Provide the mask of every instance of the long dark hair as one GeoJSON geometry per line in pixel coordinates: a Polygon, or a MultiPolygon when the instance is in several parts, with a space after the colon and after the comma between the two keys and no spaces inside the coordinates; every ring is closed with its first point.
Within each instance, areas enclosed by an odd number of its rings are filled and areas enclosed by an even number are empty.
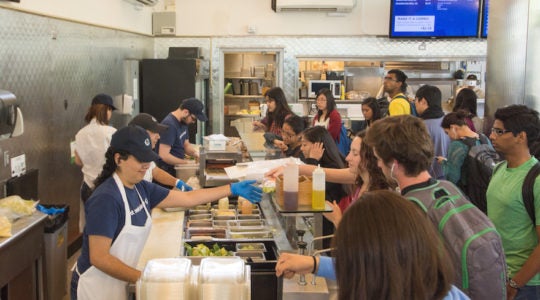
{"type": "Polygon", "coordinates": [[[276,102],[276,107],[274,112],[267,111],[267,128],[270,128],[275,121],[277,128],[281,128],[286,116],[293,114],[287,102],[285,95],[283,91],[280,87],[274,87],[266,92],[266,96],[276,102]]]}
{"type": "Polygon", "coordinates": [[[368,127],[369,126],[375,121],[382,118],[382,114],[376,98],[372,97],[367,97],[369,98],[364,99],[361,104],[364,105],[368,106],[372,111],[372,116],[371,120],[367,120],[368,127]]]}
{"type": "Polygon", "coordinates": [[[466,118],[470,115],[468,111],[462,110],[457,110],[457,111],[446,114],[443,118],[441,122],[441,127],[445,129],[449,129],[451,125],[455,125],[460,126],[467,125],[466,120],[466,118]]]}
{"type": "MultiPolygon", "coordinates": [[[[321,94],[325,96],[327,101],[327,107],[326,105],[327,111],[327,112],[324,120],[328,119],[329,115],[332,111],[336,109],[336,104],[335,99],[331,90],[327,88],[323,88],[317,92],[317,97],[315,98],[318,98],[321,94]]],[[[322,114],[322,110],[318,110],[316,119],[318,120],[322,114]]]]}
{"type": "Polygon", "coordinates": [[[312,143],[316,143],[320,142],[323,144],[324,150],[323,154],[320,161],[328,162],[332,162],[336,164],[338,168],[345,168],[345,162],[344,158],[339,151],[335,142],[330,134],[327,129],[322,126],[314,126],[305,130],[302,134],[302,139],[312,143]]]}
{"type": "Polygon", "coordinates": [[[477,116],[477,97],[476,93],[472,90],[468,88],[462,88],[456,96],[455,103],[453,108],[453,112],[460,110],[465,110],[473,116],[466,116],[470,118],[477,116]]]}
{"type": "Polygon", "coordinates": [[[345,213],[339,227],[337,228],[333,242],[336,249],[334,253],[337,280],[340,300],[351,299],[365,300],[372,299],[443,299],[451,288],[454,272],[444,246],[433,225],[417,205],[394,192],[380,190],[365,193],[361,198],[350,206],[345,213]]]}
{"type": "Polygon", "coordinates": [[[356,180],[356,186],[362,186],[364,182],[360,175],[361,168],[365,168],[369,174],[370,180],[370,184],[367,189],[368,191],[379,190],[387,190],[391,187],[382,171],[382,169],[378,167],[377,163],[377,159],[374,154],[373,149],[365,142],[366,130],[361,130],[363,131],[358,132],[355,136],[361,139],[360,153],[359,154],[361,159],[358,168],[358,174],[356,180]]]}
{"type": "Polygon", "coordinates": [[[115,161],[114,156],[116,153],[120,154],[120,160],[127,160],[130,154],[126,151],[122,150],[116,150],[112,147],[109,147],[106,152],[105,155],[106,160],[101,173],[99,175],[94,182],[96,188],[101,184],[107,179],[112,176],[118,167],[115,161]]]}

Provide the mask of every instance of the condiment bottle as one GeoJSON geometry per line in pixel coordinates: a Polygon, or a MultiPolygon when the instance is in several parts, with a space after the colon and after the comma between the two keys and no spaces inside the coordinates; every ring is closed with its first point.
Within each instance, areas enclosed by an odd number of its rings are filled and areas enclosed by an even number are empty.
{"type": "Polygon", "coordinates": [[[290,162],[285,165],[283,177],[283,189],[284,205],[284,209],[289,211],[298,209],[298,189],[299,185],[298,182],[299,172],[298,165],[294,162],[290,162]]]}
{"type": "Polygon", "coordinates": [[[319,166],[313,171],[312,176],[312,210],[323,210],[325,207],[325,173],[323,169],[319,166]]]}

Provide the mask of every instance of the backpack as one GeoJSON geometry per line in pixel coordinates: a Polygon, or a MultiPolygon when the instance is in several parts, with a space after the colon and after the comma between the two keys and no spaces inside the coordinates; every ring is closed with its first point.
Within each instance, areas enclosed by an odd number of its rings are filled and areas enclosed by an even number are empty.
{"type": "Polygon", "coordinates": [[[415,203],[426,212],[428,217],[436,227],[442,238],[455,269],[456,277],[453,283],[472,299],[506,299],[506,265],[504,252],[500,236],[487,216],[471,203],[467,199],[455,185],[445,180],[440,180],[428,186],[407,192],[404,196],[415,203]]]}
{"type": "Polygon", "coordinates": [[[534,201],[534,184],[536,179],[540,173],[540,163],[536,163],[529,171],[526,176],[522,188],[522,196],[525,207],[530,218],[532,222],[533,226],[537,226],[536,221],[534,201]]]}
{"type": "Polygon", "coordinates": [[[339,136],[337,146],[341,154],[346,157],[348,154],[350,150],[351,142],[351,138],[349,137],[348,130],[344,125],[344,123],[342,122],[339,136]]]}
{"type": "Polygon", "coordinates": [[[501,156],[495,151],[488,138],[483,134],[479,134],[479,145],[476,139],[467,139],[461,140],[464,144],[468,146],[468,153],[462,167],[462,177],[467,179],[465,184],[460,182],[458,185],[469,198],[471,202],[477,206],[482,212],[487,213],[487,206],[486,193],[495,165],[502,160],[501,156]]]}
{"type": "Polygon", "coordinates": [[[414,116],[418,116],[415,105],[406,97],[402,95],[398,95],[395,99],[403,99],[407,101],[409,103],[410,107],[410,114],[414,116]]]}
{"type": "Polygon", "coordinates": [[[387,97],[383,97],[376,100],[379,107],[381,118],[388,116],[389,104],[387,97]]]}

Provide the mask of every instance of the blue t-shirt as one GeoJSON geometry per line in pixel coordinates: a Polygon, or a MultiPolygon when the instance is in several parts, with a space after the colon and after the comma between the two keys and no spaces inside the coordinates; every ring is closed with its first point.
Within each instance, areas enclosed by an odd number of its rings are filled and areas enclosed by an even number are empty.
{"type": "MultiPolygon", "coordinates": [[[[162,120],[161,124],[168,126],[168,129],[164,132],[160,134],[160,138],[156,147],[156,151],[159,155],[159,145],[164,144],[169,145],[171,148],[170,153],[174,156],[179,158],[184,159],[185,155],[184,143],[189,137],[188,125],[184,123],[177,120],[175,116],[170,113],[162,120]]],[[[164,163],[160,158],[158,165],[164,163]]]]}
{"type": "MultiPolygon", "coordinates": [[[[81,274],[90,267],[88,235],[97,235],[111,238],[114,242],[125,224],[125,213],[123,200],[112,175],[95,190],[85,204],[86,224],[83,234],[83,243],[80,256],[77,262],[78,269],[81,274]]],[[[126,195],[129,204],[132,224],[136,226],[144,226],[147,219],[147,215],[137,193],[138,190],[148,211],[157,206],[167,196],[170,191],[158,185],[143,180],[136,184],[136,189],[125,188],[126,195]]]]}

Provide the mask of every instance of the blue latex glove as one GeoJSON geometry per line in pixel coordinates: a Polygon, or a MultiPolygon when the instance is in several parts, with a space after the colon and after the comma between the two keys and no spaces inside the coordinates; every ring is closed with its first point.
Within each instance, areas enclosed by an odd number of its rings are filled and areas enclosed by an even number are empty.
{"type": "Polygon", "coordinates": [[[176,188],[183,191],[191,191],[194,189],[181,180],[177,180],[176,184],[176,188]]]}
{"type": "Polygon", "coordinates": [[[262,193],[262,188],[253,185],[257,180],[244,180],[246,181],[241,181],[237,183],[233,183],[230,185],[232,194],[238,196],[244,197],[252,203],[257,203],[261,201],[262,193]]]}

